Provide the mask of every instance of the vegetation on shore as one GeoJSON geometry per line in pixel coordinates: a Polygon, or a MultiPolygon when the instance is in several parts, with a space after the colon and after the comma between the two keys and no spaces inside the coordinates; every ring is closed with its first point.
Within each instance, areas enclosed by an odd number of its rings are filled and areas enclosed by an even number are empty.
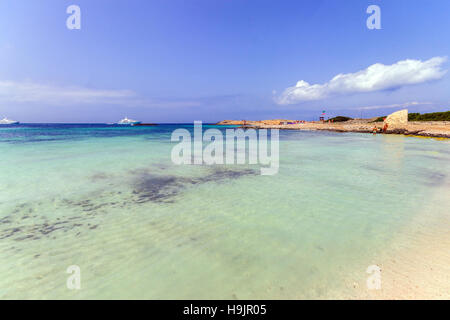
{"type": "MultiPolygon", "coordinates": [[[[409,113],[408,116],[408,121],[450,121],[450,111],[445,111],[447,112],[438,112],[421,114],[419,113],[409,113]]],[[[373,121],[371,122],[383,122],[386,117],[387,116],[381,116],[383,117],[379,117],[373,121]]]]}
{"type": "Polygon", "coordinates": [[[408,116],[408,121],[450,121],[450,111],[445,111],[447,112],[438,112],[421,114],[419,113],[409,113],[408,116]]]}
{"type": "Polygon", "coordinates": [[[342,116],[339,116],[329,119],[330,120],[333,122],[343,122],[351,120],[353,120],[353,118],[342,116]]]}
{"type": "Polygon", "coordinates": [[[387,116],[381,116],[383,117],[379,117],[373,121],[371,122],[383,122],[386,117],[387,116]]]}

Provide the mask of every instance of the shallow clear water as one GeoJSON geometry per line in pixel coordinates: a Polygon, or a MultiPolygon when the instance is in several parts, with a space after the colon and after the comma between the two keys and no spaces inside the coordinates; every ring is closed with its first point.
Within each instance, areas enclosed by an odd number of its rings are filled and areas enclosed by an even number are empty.
{"type": "Polygon", "coordinates": [[[408,137],[345,133],[280,131],[280,167],[277,176],[261,176],[258,166],[201,166],[172,164],[170,134],[181,125],[163,125],[155,127],[118,127],[102,125],[24,125],[0,128],[0,298],[126,298],[181,299],[337,298],[348,293],[348,282],[365,283],[367,266],[391,246],[397,233],[408,229],[417,216],[424,215],[431,221],[439,214],[447,219],[448,197],[438,202],[432,201],[436,194],[449,194],[450,142],[408,137]],[[68,290],[66,268],[75,264],[81,268],[81,290],[68,290]]]}

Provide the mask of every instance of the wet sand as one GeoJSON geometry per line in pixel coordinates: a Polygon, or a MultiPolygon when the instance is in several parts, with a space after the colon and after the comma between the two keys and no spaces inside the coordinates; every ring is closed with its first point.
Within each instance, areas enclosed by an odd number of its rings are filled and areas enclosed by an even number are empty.
{"type": "Polygon", "coordinates": [[[353,294],[345,298],[354,299],[423,300],[450,299],[450,232],[450,212],[448,208],[447,182],[446,186],[436,193],[432,199],[432,207],[425,206],[422,212],[415,217],[404,229],[399,231],[391,241],[392,245],[384,250],[383,254],[373,259],[373,263],[381,268],[381,290],[368,290],[365,281],[358,283],[347,283],[347,287],[353,287],[353,294]]]}
{"type": "Polygon", "coordinates": [[[447,234],[440,237],[429,237],[428,241],[424,239],[420,241],[416,244],[414,249],[406,248],[395,253],[395,257],[385,261],[382,265],[382,289],[367,291],[365,295],[361,295],[360,298],[365,299],[450,299],[450,255],[448,245],[450,238],[447,234]]]}
{"type": "Polygon", "coordinates": [[[416,229],[416,233],[409,235],[407,243],[402,246],[387,251],[385,257],[381,258],[379,265],[381,269],[381,276],[382,284],[380,290],[367,290],[364,283],[362,287],[366,289],[356,293],[356,299],[450,299],[450,253],[449,248],[450,240],[450,236],[448,232],[450,225],[450,221],[447,215],[447,219],[441,219],[439,228],[434,228],[427,225],[423,225],[416,229]]]}

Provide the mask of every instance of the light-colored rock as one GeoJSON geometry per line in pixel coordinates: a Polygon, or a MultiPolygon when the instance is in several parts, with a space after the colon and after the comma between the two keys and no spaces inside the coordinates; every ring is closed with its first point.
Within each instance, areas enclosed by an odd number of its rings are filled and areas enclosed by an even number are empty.
{"type": "Polygon", "coordinates": [[[387,117],[384,121],[386,123],[390,126],[393,126],[404,125],[408,124],[408,110],[406,109],[404,109],[393,113],[388,116],[387,117]]]}

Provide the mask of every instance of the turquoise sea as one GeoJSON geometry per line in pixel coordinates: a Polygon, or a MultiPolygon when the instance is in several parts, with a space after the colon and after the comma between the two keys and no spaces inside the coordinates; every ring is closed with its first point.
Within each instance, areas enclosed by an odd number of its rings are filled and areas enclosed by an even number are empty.
{"type": "Polygon", "coordinates": [[[390,135],[302,131],[280,131],[280,165],[278,175],[262,176],[258,165],[174,165],[171,160],[171,149],[176,144],[170,141],[172,130],[182,127],[192,130],[193,125],[161,125],[153,127],[122,127],[103,125],[29,125],[0,127],[0,299],[57,299],[295,299],[336,298],[352,295],[354,282],[364,287],[367,276],[366,269],[393,247],[409,246],[408,240],[421,235],[414,233],[417,223],[436,229],[449,221],[450,141],[390,135]],[[68,266],[79,265],[81,273],[81,290],[69,290],[66,285],[68,266]]]}

